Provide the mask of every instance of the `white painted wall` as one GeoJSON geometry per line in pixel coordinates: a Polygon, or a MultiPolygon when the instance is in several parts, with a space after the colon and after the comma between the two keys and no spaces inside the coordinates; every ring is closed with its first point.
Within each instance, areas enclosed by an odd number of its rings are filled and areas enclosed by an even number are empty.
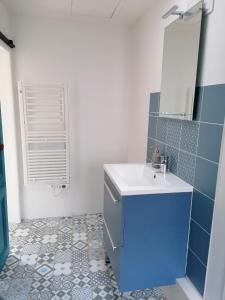
{"type": "MultiPolygon", "coordinates": [[[[5,147],[5,163],[7,194],[8,214],[8,218],[10,222],[20,222],[21,218],[20,203],[19,180],[18,175],[18,158],[16,129],[15,100],[13,93],[12,59],[12,50],[6,46],[3,42],[0,41],[0,96],[2,116],[3,128],[3,136],[5,147]]],[[[11,34],[10,17],[4,5],[0,1],[0,31],[2,32],[10,38],[11,34]]]]}
{"type": "Polygon", "coordinates": [[[68,90],[70,121],[70,159],[71,185],[69,190],[56,197],[52,196],[48,187],[38,185],[22,187],[22,217],[27,218],[33,218],[51,216],[60,216],[101,212],[103,204],[103,163],[127,162],[128,109],[129,33],[124,27],[96,21],[91,22],[38,19],[14,16],[13,27],[16,45],[15,56],[15,68],[16,80],[39,82],[65,82],[68,86],[68,90]]]}
{"type": "Polygon", "coordinates": [[[0,30],[4,33],[6,34],[4,35],[9,35],[11,34],[11,30],[10,17],[8,12],[5,6],[1,1],[1,0],[0,1],[0,30]]]}
{"type": "Polygon", "coordinates": [[[145,16],[138,21],[132,28],[132,58],[133,66],[131,82],[132,90],[132,104],[130,114],[129,139],[128,158],[130,162],[145,162],[146,159],[147,143],[148,113],[149,105],[149,96],[150,92],[160,91],[163,49],[164,27],[173,19],[172,17],[165,21],[161,17],[171,6],[175,4],[179,5],[182,10],[186,4],[184,0],[174,1],[176,0],[160,0],[155,2],[150,9],[146,12],[145,16]]]}

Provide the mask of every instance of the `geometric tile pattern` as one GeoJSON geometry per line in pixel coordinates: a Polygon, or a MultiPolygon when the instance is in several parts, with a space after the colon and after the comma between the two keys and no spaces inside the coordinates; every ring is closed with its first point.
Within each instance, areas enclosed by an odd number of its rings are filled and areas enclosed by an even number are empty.
{"type": "Polygon", "coordinates": [[[176,148],[178,148],[180,143],[181,133],[181,128],[182,122],[180,120],[176,120],[172,119],[172,120],[167,121],[167,131],[166,138],[167,144],[176,148]]]}
{"type": "Polygon", "coordinates": [[[196,162],[196,156],[192,155],[192,154],[180,151],[179,155],[179,159],[177,175],[189,184],[194,185],[195,170],[196,162]]]}
{"type": "Polygon", "coordinates": [[[181,141],[180,148],[185,151],[195,154],[196,154],[197,151],[199,130],[199,123],[197,122],[191,122],[185,121],[187,122],[182,122],[182,126],[181,141]]]}
{"type": "Polygon", "coordinates": [[[205,274],[207,266],[201,259],[198,254],[204,249],[208,254],[208,243],[204,243],[205,239],[201,238],[206,235],[210,236],[212,222],[214,202],[220,153],[222,134],[224,126],[225,108],[225,84],[205,86],[196,88],[194,107],[193,121],[177,120],[159,117],[160,97],[160,93],[152,93],[150,96],[149,121],[147,162],[151,161],[153,152],[156,146],[160,149],[160,153],[165,153],[169,158],[169,170],[185,181],[194,186],[194,196],[192,210],[192,220],[191,227],[195,227],[195,231],[192,230],[191,242],[197,246],[190,250],[188,256],[187,274],[202,295],[204,291],[205,274]]]}
{"type": "Polygon", "coordinates": [[[24,221],[20,224],[10,224],[10,254],[3,269],[0,273],[0,300],[46,300],[50,299],[57,300],[105,300],[116,299],[121,300],[132,299],[142,299],[165,300],[166,298],[160,288],[123,294],[119,293],[114,275],[110,265],[105,263],[105,254],[103,242],[103,219],[100,213],[94,215],[90,215],[61,218],[49,218],[30,221],[24,221]]]}

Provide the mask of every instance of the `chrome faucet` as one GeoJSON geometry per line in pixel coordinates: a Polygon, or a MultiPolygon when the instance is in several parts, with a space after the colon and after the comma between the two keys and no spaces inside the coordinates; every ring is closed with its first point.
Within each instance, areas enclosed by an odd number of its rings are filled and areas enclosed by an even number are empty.
{"type": "Polygon", "coordinates": [[[160,158],[159,162],[153,162],[152,160],[152,167],[155,169],[160,173],[166,174],[166,173],[168,170],[168,157],[164,155],[161,155],[160,158]]]}

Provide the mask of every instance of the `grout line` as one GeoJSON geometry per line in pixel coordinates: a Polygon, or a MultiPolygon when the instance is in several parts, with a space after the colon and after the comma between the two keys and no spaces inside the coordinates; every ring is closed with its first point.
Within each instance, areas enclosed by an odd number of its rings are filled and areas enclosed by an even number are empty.
{"type": "Polygon", "coordinates": [[[219,165],[219,163],[208,159],[203,157],[196,154],[196,158],[197,157],[201,159],[205,160],[214,164],[219,165]]]}
{"type": "Polygon", "coordinates": [[[189,245],[189,251],[196,257],[194,258],[198,258],[197,259],[205,268],[206,270],[207,267],[199,257],[191,248],[189,245]]]}
{"type": "Polygon", "coordinates": [[[166,143],[155,138],[149,137],[147,138],[153,139],[157,142],[163,143],[167,146],[171,147],[179,151],[183,152],[192,156],[195,156],[203,160],[205,160],[214,164],[218,165],[220,164],[216,162],[203,157],[198,155],[194,153],[189,152],[183,149],[172,146],[166,143]]]}
{"type": "MultiPolygon", "coordinates": [[[[189,122],[194,123],[205,124],[217,126],[224,127],[224,123],[219,123],[209,122],[197,120],[181,120],[177,119],[183,123],[184,122],[189,122]]],[[[150,117],[150,116],[153,117],[159,117],[159,112],[151,112],[147,115],[150,117]]],[[[166,118],[169,120],[175,120],[171,118],[172,119],[166,118]]]]}
{"type": "Polygon", "coordinates": [[[205,229],[196,221],[192,218],[191,219],[192,223],[193,222],[199,227],[209,236],[212,234],[210,233],[205,229]]]}
{"type": "Polygon", "coordinates": [[[220,123],[215,123],[203,121],[199,121],[199,123],[213,125],[218,126],[222,126],[223,128],[224,124],[220,123]]]}
{"type": "Polygon", "coordinates": [[[193,195],[194,195],[192,191],[191,199],[191,203],[189,213],[189,219],[188,234],[188,238],[186,248],[187,252],[186,253],[186,257],[185,270],[187,270],[188,256],[188,248],[190,243],[190,239],[191,223],[191,218],[193,203],[193,195]]]}

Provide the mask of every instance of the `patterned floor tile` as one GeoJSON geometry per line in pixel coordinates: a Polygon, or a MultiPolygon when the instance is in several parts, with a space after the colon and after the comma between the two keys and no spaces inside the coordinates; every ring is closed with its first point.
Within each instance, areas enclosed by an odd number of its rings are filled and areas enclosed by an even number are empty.
{"type": "Polygon", "coordinates": [[[82,241],[86,242],[88,238],[88,236],[86,232],[74,232],[73,235],[73,243],[76,243],[78,241],[82,241]]]}
{"type": "Polygon", "coordinates": [[[75,300],[92,300],[93,298],[93,293],[91,288],[87,287],[81,288],[75,288],[77,287],[73,288],[72,293],[72,299],[75,300]]]}
{"type": "Polygon", "coordinates": [[[73,252],[69,249],[68,249],[64,251],[62,251],[60,250],[55,253],[55,263],[60,263],[71,262],[72,260],[72,256],[73,252]]]}
{"type": "Polygon", "coordinates": [[[62,234],[64,233],[59,233],[58,236],[57,242],[60,243],[67,243],[72,244],[72,233],[67,234],[69,233],[62,234]]]}
{"type": "Polygon", "coordinates": [[[112,300],[116,299],[110,286],[98,286],[93,289],[93,299],[98,300],[112,300]]]}
{"type": "Polygon", "coordinates": [[[29,295],[29,300],[48,300],[52,299],[52,293],[50,291],[46,291],[40,292],[32,291],[29,295]]]}
{"type": "Polygon", "coordinates": [[[82,232],[87,232],[87,225],[86,223],[82,223],[78,224],[77,223],[73,224],[73,232],[79,233],[82,232]]]}
{"type": "Polygon", "coordinates": [[[52,273],[53,269],[52,267],[46,264],[44,264],[40,266],[36,269],[36,272],[40,275],[44,277],[45,276],[51,273],[52,273]]]}
{"type": "Polygon", "coordinates": [[[11,281],[10,284],[8,291],[8,293],[12,295],[15,294],[20,295],[18,294],[24,295],[28,295],[29,292],[31,287],[32,281],[31,279],[15,279],[11,281]]]}
{"type": "Polygon", "coordinates": [[[88,262],[89,258],[89,255],[88,250],[74,250],[72,253],[72,259],[74,264],[82,262],[88,262]]]}
{"type": "Polygon", "coordinates": [[[66,263],[56,263],[54,266],[54,273],[53,271],[54,276],[69,275],[72,273],[72,263],[68,262],[64,262],[66,263]]]}
{"type": "Polygon", "coordinates": [[[19,258],[20,257],[24,247],[19,245],[12,246],[12,244],[10,244],[10,253],[15,256],[19,258]]]}
{"type": "Polygon", "coordinates": [[[77,287],[79,288],[84,287],[92,287],[93,283],[92,285],[92,274],[86,273],[88,274],[82,273],[78,274],[74,274],[73,284],[77,287]]]}
{"type": "Polygon", "coordinates": [[[29,243],[27,244],[23,247],[22,254],[39,254],[41,247],[40,243],[29,243]]]}
{"type": "Polygon", "coordinates": [[[108,272],[106,271],[99,271],[91,273],[92,283],[92,284],[94,287],[103,286],[110,286],[111,282],[111,280],[108,272]]]}
{"type": "Polygon", "coordinates": [[[90,263],[90,268],[91,272],[106,271],[107,269],[105,262],[105,260],[90,260],[89,265],[90,263]]]}
{"type": "Polygon", "coordinates": [[[160,289],[152,289],[130,293],[122,294],[118,291],[116,280],[110,264],[105,265],[105,254],[103,242],[103,219],[101,214],[94,215],[85,215],[73,217],[41,219],[24,221],[20,224],[10,224],[10,254],[4,267],[0,274],[0,299],[7,300],[90,300],[135,300],[139,299],[158,300],[167,300],[160,289]]]}
{"type": "Polygon", "coordinates": [[[98,230],[94,231],[89,231],[88,234],[88,239],[91,240],[97,240],[102,241],[103,239],[103,233],[101,229],[101,231],[97,231],[98,230]]]}
{"type": "Polygon", "coordinates": [[[84,274],[90,273],[89,263],[86,261],[81,261],[73,263],[72,270],[73,274],[77,275],[78,274],[82,274],[86,273],[84,274]]]}
{"type": "Polygon", "coordinates": [[[89,259],[92,260],[105,260],[105,252],[103,248],[89,248],[89,259]]]}
{"type": "Polygon", "coordinates": [[[53,265],[55,261],[55,254],[53,253],[42,253],[44,254],[40,254],[37,259],[37,265],[42,265],[44,264],[53,265]]]}
{"type": "Polygon", "coordinates": [[[48,279],[46,279],[42,276],[36,276],[36,278],[33,278],[32,281],[31,288],[32,292],[36,292],[39,293],[45,291],[49,291],[51,285],[51,281],[48,279]]]}
{"type": "Polygon", "coordinates": [[[9,256],[6,262],[6,266],[10,267],[14,267],[12,266],[19,262],[19,259],[14,255],[9,255],[9,256]]]}
{"type": "Polygon", "coordinates": [[[88,244],[85,242],[80,240],[78,241],[74,244],[74,248],[78,250],[83,250],[88,249],[88,244]]]}
{"type": "Polygon", "coordinates": [[[52,300],[71,300],[71,294],[70,292],[60,291],[59,292],[51,297],[52,300]]]}
{"type": "Polygon", "coordinates": [[[73,290],[71,289],[75,286],[74,282],[73,284],[74,276],[68,275],[70,276],[66,276],[62,275],[64,276],[52,276],[50,280],[51,284],[51,290],[55,292],[56,291],[68,291],[66,292],[73,290]]]}

